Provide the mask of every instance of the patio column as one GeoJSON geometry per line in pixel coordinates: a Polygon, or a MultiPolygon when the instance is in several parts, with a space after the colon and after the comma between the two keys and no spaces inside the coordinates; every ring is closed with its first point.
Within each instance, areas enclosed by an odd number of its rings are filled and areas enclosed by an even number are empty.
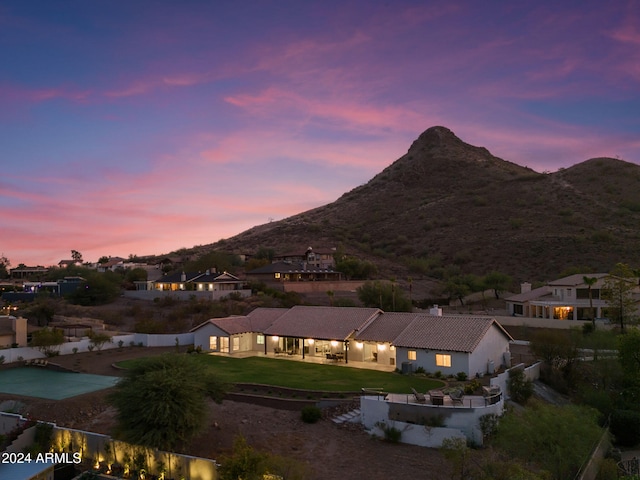
{"type": "Polygon", "coordinates": [[[302,358],[304,361],[305,357],[305,340],[303,337],[302,342],[302,358]]]}
{"type": "Polygon", "coordinates": [[[345,354],[345,364],[349,363],[348,362],[348,348],[349,342],[350,341],[346,340],[343,342],[343,346],[345,354]]]}

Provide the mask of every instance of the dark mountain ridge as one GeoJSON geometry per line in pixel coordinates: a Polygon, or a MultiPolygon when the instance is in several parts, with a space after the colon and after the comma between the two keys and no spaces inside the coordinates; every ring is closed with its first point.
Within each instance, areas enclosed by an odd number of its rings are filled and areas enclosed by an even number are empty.
{"type": "Polygon", "coordinates": [[[239,253],[255,253],[260,247],[271,248],[280,253],[312,246],[342,246],[346,252],[370,260],[379,265],[381,278],[440,277],[444,268],[456,268],[462,272],[483,275],[494,269],[509,274],[517,281],[551,280],[570,267],[587,267],[593,271],[609,271],[617,261],[640,266],[640,166],[612,158],[595,158],[551,174],[540,173],[494,156],[485,148],[466,144],[445,127],[437,126],[423,132],[405,154],[365,184],[346,193],[334,202],[282,220],[254,227],[235,236],[198,250],[222,249],[239,253]]]}

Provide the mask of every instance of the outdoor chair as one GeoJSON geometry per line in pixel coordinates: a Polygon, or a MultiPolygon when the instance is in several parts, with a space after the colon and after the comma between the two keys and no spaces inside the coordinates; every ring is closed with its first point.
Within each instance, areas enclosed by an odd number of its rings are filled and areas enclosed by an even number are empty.
{"type": "Polygon", "coordinates": [[[411,386],[411,390],[417,402],[422,403],[426,402],[426,396],[423,394],[418,392],[412,387],[411,386]]]}
{"type": "Polygon", "coordinates": [[[450,392],[449,393],[449,397],[450,397],[453,404],[460,403],[458,404],[463,404],[464,393],[461,389],[457,389],[450,392]]]}

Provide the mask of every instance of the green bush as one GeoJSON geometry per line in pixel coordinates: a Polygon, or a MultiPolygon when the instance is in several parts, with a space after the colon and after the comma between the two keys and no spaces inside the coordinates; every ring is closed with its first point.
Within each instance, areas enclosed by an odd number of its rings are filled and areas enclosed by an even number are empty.
{"type": "Polygon", "coordinates": [[[456,374],[456,379],[459,381],[464,381],[467,379],[467,375],[466,372],[461,371],[456,374]]]}
{"type": "Polygon", "coordinates": [[[385,422],[378,422],[376,425],[384,432],[384,436],[386,441],[393,443],[399,443],[402,435],[402,431],[392,426],[387,425],[385,422]]]}
{"type": "Polygon", "coordinates": [[[322,415],[321,409],[313,405],[309,405],[304,407],[301,411],[301,417],[303,422],[308,423],[315,423],[321,419],[322,415]]]}
{"type": "Polygon", "coordinates": [[[531,381],[526,379],[524,371],[520,369],[512,369],[509,374],[509,378],[507,382],[511,399],[520,404],[524,405],[533,394],[533,385],[531,381]]]}

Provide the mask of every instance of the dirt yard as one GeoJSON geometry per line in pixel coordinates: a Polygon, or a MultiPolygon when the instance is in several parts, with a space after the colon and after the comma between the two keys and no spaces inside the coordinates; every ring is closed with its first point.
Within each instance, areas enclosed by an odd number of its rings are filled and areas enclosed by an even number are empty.
{"type": "MultiPolygon", "coordinates": [[[[235,436],[242,435],[255,449],[295,459],[308,467],[308,480],[332,478],[365,478],[369,479],[414,478],[429,480],[442,480],[451,478],[449,465],[437,450],[401,444],[392,444],[373,438],[357,424],[337,425],[327,417],[315,424],[305,424],[300,418],[299,412],[276,409],[225,400],[222,404],[211,403],[205,431],[184,449],[184,453],[214,459],[230,452],[235,436]]],[[[105,390],[58,401],[22,397],[17,399],[26,404],[23,413],[37,419],[52,421],[62,426],[109,434],[114,424],[114,411],[105,401],[105,390]]],[[[87,373],[118,376],[123,373],[111,365],[117,361],[175,350],[169,348],[126,348],[57,357],[51,360],[55,363],[87,373]]],[[[0,402],[17,397],[0,394],[0,402]]]]}

